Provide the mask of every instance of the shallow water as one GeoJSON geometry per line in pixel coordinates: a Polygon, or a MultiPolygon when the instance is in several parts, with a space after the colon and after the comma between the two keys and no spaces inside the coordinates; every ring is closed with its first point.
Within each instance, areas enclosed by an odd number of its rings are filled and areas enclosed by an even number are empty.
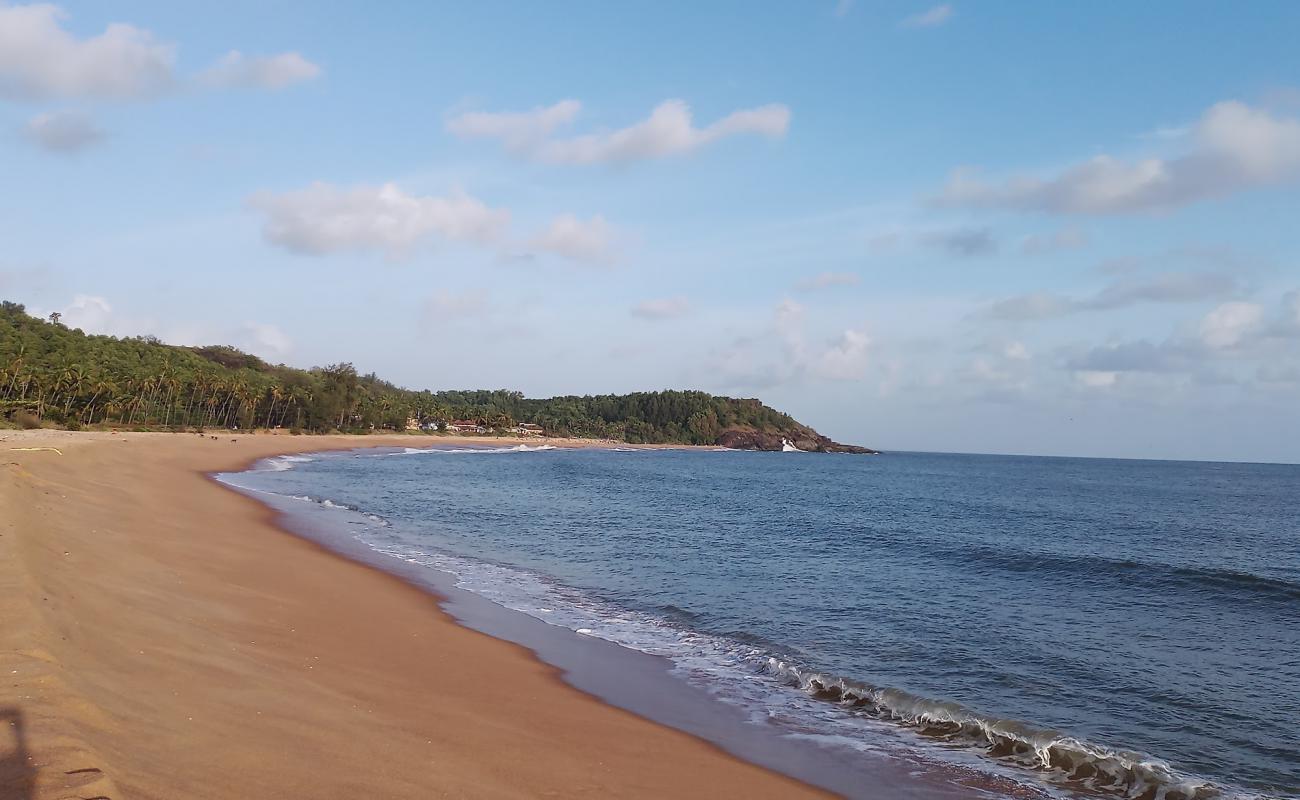
{"type": "Polygon", "coordinates": [[[851,759],[856,751],[973,763],[1058,794],[1165,797],[1300,796],[1300,506],[1300,467],[1287,466],[912,454],[866,457],[773,453],[445,448],[278,459],[237,479],[246,486],[369,514],[356,534],[378,551],[455,574],[461,587],[548,622],[671,659],[678,675],[785,735],[820,742],[851,759]]]}

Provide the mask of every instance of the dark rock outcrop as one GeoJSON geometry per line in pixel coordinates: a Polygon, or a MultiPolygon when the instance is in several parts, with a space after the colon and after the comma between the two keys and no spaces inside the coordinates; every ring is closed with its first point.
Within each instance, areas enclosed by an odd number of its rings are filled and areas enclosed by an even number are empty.
{"type": "Polygon", "coordinates": [[[769,451],[782,451],[786,441],[800,450],[807,452],[873,454],[879,452],[869,448],[838,443],[809,429],[784,432],[764,432],[752,430],[732,429],[722,433],[715,442],[718,446],[734,449],[769,451]]]}

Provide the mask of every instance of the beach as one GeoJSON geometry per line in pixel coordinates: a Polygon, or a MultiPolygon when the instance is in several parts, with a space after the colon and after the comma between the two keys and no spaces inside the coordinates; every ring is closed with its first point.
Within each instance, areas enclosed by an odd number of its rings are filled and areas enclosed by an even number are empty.
{"type": "Polygon", "coordinates": [[[710,744],[601,702],[571,687],[526,649],[459,626],[438,608],[436,597],[387,574],[348,560],[278,528],[271,510],[210,480],[207,473],[234,470],[271,455],[372,446],[427,446],[457,441],[449,437],[146,434],[0,430],[0,798],[86,798],[747,797],[824,797],[803,784],[732,757],[710,744]]]}

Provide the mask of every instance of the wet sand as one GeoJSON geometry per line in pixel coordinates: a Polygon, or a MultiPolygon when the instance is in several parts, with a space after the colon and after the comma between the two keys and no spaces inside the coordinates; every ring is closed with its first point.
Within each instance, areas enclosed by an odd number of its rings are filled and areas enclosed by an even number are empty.
{"type": "Polygon", "coordinates": [[[458,441],[449,437],[294,437],[283,435],[122,434],[0,431],[0,799],[99,798],[731,797],[782,798],[826,796],[801,783],[734,758],[709,743],[601,702],[569,686],[525,649],[455,624],[439,609],[433,596],[376,569],[350,561],[276,527],[271,510],[212,482],[205,473],[230,470],[274,454],[367,446],[427,446],[458,441]]]}

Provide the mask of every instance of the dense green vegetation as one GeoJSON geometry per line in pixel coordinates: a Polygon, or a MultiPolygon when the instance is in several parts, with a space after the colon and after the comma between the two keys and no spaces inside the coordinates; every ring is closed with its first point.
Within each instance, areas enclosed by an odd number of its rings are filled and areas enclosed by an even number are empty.
{"type": "Polygon", "coordinates": [[[92,425],[156,428],[224,427],[244,429],[282,427],[314,432],[404,430],[412,419],[430,427],[454,419],[473,420],[494,431],[505,431],[520,421],[541,425],[548,435],[613,438],[635,443],[671,442],[710,444],[728,429],[812,433],[810,429],[755,400],[725,398],[691,390],[529,400],[516,391],[417,391],[401,388],[343,363],[306,370],[271,364],[227,346],[185,347],[168,345],[150,337],[120,338],[84,334],[57,321],[32,318],[19,303],[0,302],[0,419],[12,424],[52,424],[71,428],[92,425]]]}

